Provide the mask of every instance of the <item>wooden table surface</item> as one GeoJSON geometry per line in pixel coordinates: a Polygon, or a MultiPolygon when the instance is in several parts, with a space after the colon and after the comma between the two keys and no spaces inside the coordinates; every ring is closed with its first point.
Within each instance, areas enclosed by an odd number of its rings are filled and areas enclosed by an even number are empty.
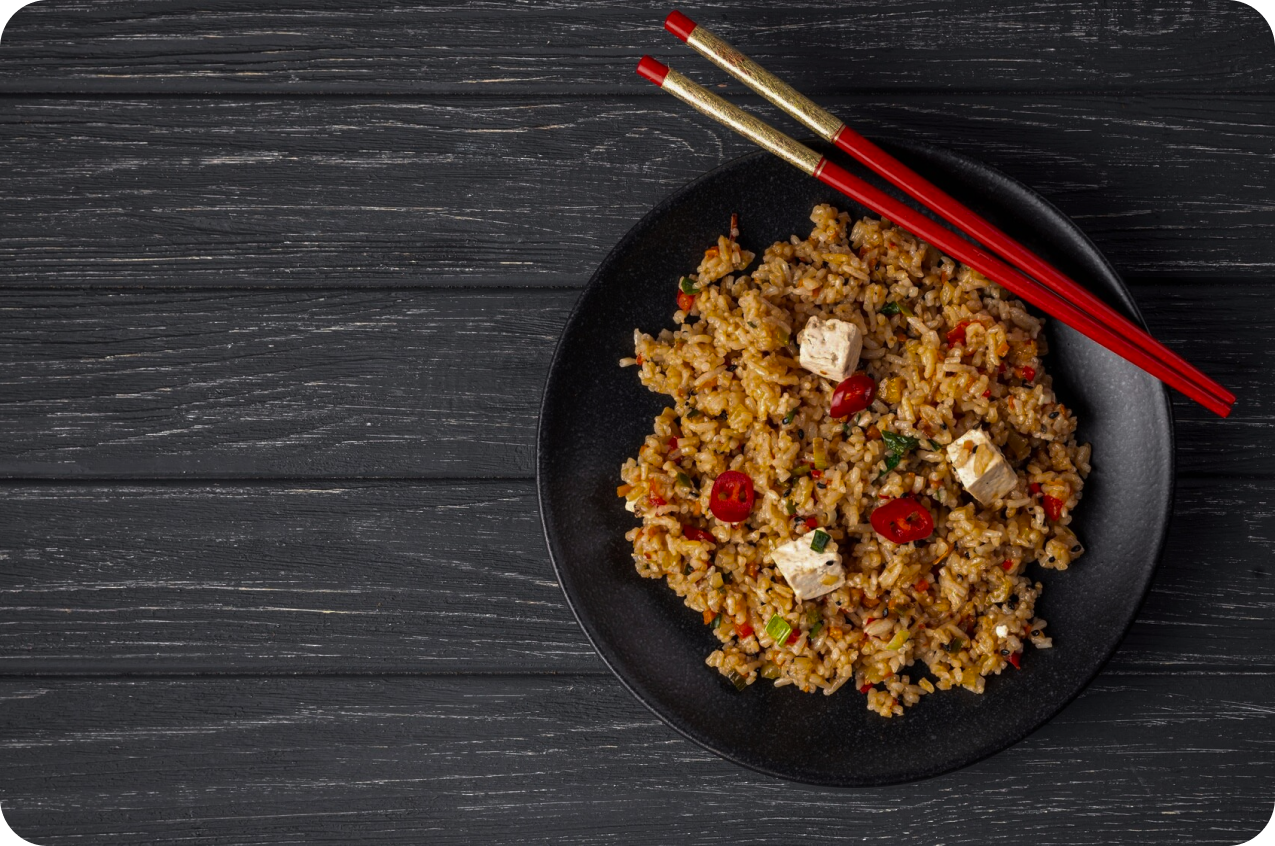
{"type": "Polygon", "coordinates": [[[45,0],[16,14],[0,44],[0,806],[16,831],[38,844],[527,843],[1240,844],[1265,825],[1275,801],[1275,425],[1275,39],[1256,11],[1230,0],[1036,0],[717,3],[684,8],[868,133],[933,141],[982,160],[1034,186],[1080,224],[1124,275],[1154,333],[1240,394],[1226,422],[1176,399],[1178,490],[1165,555],[1137,622],[1107,668],[1082,697],[1028,739],[968,769],[911,785],[847,792],[794,785],[745,771],[685,741],[623,690],[585,641],[554,579],[540,529],[532,475],[537,408],[549,358],[568,311],[593,268],[643,212],[688,180],[749,148],[633,75],[644,51],[715,84],[725,79],[660,30],[667,3],[331,2],[324,0],[45,0]]]}

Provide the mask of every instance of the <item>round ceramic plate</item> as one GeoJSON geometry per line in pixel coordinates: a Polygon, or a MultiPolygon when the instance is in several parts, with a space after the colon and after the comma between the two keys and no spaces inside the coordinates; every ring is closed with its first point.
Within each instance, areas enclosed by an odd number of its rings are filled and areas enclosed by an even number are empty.
{"type": "MultiPolygon", "coordinates": [[[[633,328],[655,334],[673,323],[675,283],[728,226],[731,213],[739,213],[742,245],[759,254],[773,241],[810,234],[810,208],[825,201],[858,217],[868,211],[769,155],[758,153],[730,162],[673,194],[639,222],[603,261],[571,314],[550,367],[538,433],[537,479],[542,518],[552,561],[569,603],[596,650],[628,689],[670,726],[701,745],[749,768],[796,781],[837,786],[883,785],[932,776],[972,763],[1017,741],[1055,715],[1091,681],[1117,646],[1137,612],[1161,551],[1171,503],[1173,472],[1172,418],[1166,391],[1156,380],[1055,321],[1049,321],[1046,365],[1061,399],[1076,410],[1079,440],[1093,444],[1093,467],[1073,524],[1088,552],[1067,571],[1027,570],[1045,584],[1037,612],[1048,621],[1054,649],[1025,651],[1021,669],[990,677],[981,696],[963,690],[939,691],[891,720],[867,711],[864,696],[848,686],[829,697],[759,681],[741,692],[703,661],[719,645],[700,618],[661,581],[638,577],[624,534],[638,523],[615,494],[622,462],[637,452],[657,413],[670,401],[641,387],[635,371],[618,367],[619,358],[633,355],[633,328]]],[[[1035,192],[983,164],[932,146],[882,143],[890,151],[1140,323],[1134,302],[1113,268],[1074,224],[1035,192]]]]}

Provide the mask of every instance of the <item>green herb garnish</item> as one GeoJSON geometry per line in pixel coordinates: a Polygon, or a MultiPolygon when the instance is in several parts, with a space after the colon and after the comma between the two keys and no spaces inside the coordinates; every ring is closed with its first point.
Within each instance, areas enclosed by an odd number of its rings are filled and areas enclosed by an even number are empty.
{"type": "Polygon", "coordinates": [[[677,483],[686,487],[692,487],[693,485],[692,481],[686,473],[679,471],[676,475],[677,483]]]}
{"type": "Polygon", "coordinates": [[[787,500],[785,504],[785,509],[788,515],[791,516],[795,515],[797,510],[795,504],[791,500],[787,500]]]}
{"type": "Polygon", "coordinates": [[[700,415],[701,412],[698,409],[692,408],[687,411],[685,415],[687,419],[692,419],[700,415]]]}
{"type": "Polygon", "coordinates": [[[824,552],[830,539],[830,535],[822,529],[816,529],[813,534],[810,547],[812,551],[820,553],[824,552]]]}
{"type": "Polygon", "coordinates": [[[700,293],[701,289],[697,287],[694,281],[688,277],[684,276],[679,279],[679,287],[682,292],[689,295],[694,295],[700,293]]]}
{"type": "Polygon", "coordinates": [[[929,442],[933,449],[937,451],[941,449],[941,445],[937,441],[933,439],[929,439],[929,442]]]}
{"type": "Polygon", "coordinates": [[[889,452],[902,455],[916,448],[919,444],[919,440],[910,436],[900,435],[884,430],[881,434],[889,452]]]}
{"type": "Polygon", "coordinates": [[[817,636],[826,623],[821,619],[809,630],[809,638],[812,639],[817,636]]]}
{"type": "Polygon", "coordinates": [[[808,475],[811,470],[811,465],[803,463],[792,470],[791,475],[797,477],[808,475]]]}
{"type": "Polygon", "coordinates": [[[783,424],[786,425],[791,424],[795,417],[797,413],[797,409],[793,408],[783,419],[783,424]]]}
{"type": "Polygon", "coordinates": [[[876,478],[880,478],[897,467],[904,456],[919,445],[919,440],[910,436],[900,435],[886,431],[881,433],[887,448],[887,454],[885,458],[885,470],[876,478]]]}
{"type": "Polygon", "coordinates": [[[776,613],[769,621],[766,626],[765,631],[772,639],[776,645],[785,643],[792,632],[791,625],[776,613]]]}
{"type": "Polygon", "coordinates": [[[890,316],[899,314],[902,311],[899,303],[891,300],[882,307],[879,313],[885,315],[890,316]]]}

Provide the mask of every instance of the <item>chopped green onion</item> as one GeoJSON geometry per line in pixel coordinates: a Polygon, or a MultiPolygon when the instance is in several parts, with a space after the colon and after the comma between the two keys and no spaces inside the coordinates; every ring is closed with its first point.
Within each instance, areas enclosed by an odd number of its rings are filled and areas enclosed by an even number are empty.
{"type": "Polygon", "coordinates": [[[700,293],[700,288],[696,286],[694,281],[688,277],[684,276],[679,279],[679,286],[681,291],[686,294],[693,295],[700,293]]]}
{"type": "Polygon", "coordinates": [[[964,641],[958,638],[956,638],[949,642],[944,648],[950,655],[961,650],[964,646],[964,641]]]}
{"type": "Polygon", "coordinates": [[[910,630],[904,629],[897,633],[885,647],[886,650],[898,650],[910,637],[910,630]]]}
{"type": "Polygon", "coordinates": [[[766,626],[765,630],[776,645],[784,644],[792,632],[791,625],[776,613],[769,621],[766,626]]]}
{"type": "Polygon", "coordinates": [[[824,552],[830,539],[830,535],[822,529],[816,529],[813,534],[810,547],[812,551],[820,553],[824,552]]]}
{"type": "Polygon", "coordinates": [[[937,451],[941,449],[941,445],[937,441],[933,439],[929,439],[929,442],[933,449],[937,451]]]}
{"type": "Polygon", "coordinates": [[[687,411],[685,416],[689,419],[692,419],[700,415],[701,412],[698,409],[692,408],[687,411]]]}
{"type": "Polygon", "coordinates": [[[762,665],[759,671],[759,675],[763,678],[770,680],[778,679],[782,675],[779,667],[775,662],[768,661],[762,665]]]}
{"type": "Polygon", "coordinates": [[[901,310],[900,304],[894,301],[890,301],[881,308],[880,313],[887,316],[899,314],[901,310]]]}
{"type": "Polygon", "coordinates": [[[794,476],[804,476],[809,474],[811,469],[811,465],[803,463],[792,470],[791,475],[794,476]]]}
{"type": "Polygon", "coordinates": [[[750,320],[746,323],[752,328],[758,328],[758,324],[755,322],[750,320]]]}
{"type": "Polygon", "coordinates": [[[787,500],[785,504],[785,510],[789,516],[795,515],[797,510],[795,504],[791,500],[787,500]]]}
{"type": "Polygon", "coordinates": [[[847,422],[843,424],[842,433],[843,437],[848,437],[850,433],[850,424],[847,422]]]}
{"type": "Polygon", "coordinates": [[[711,624],[711,629],[716,630],[721,626],[726,614],[718,613],[714,618],[711,624]]]}
{"type": "Polygon", "coordinates": [[[791,424],[795,417],[797,413],[797,409],[795,408],[791,410],[787,414],[783,419],[783,424],[786,425],[791,424]]]}
{"type": "Polygon", "coordinates": [[[902,314],[907,317],[914,317],[914,314],[905,303],[899,303],[899,309],[902,314]]]}
{"type": "Polygon", "coordinates": [[[747,679],[736,671],[731,671],[727,676],[728,680],[732,682],[736,689],[741,692],[747,688],[747,679]]]}
{"type": "Polygon", "coordinates": [[[693,485],[692,481],[688,475],[684,472],[679,471],[676,475],[677,483],[686,487],[692,487],[693,485]]]}
{"type": "Polygon", "coordinates": [[[819,609],[816,605],[810,605],[805,612],[805,618],[808,625],[812,625],[821,620],[822,615],[819,609]]]}
{"type": "Polygon", "coordinates": [[[821,619],[809,630],[809,638],[812,639],[817,636],[826,623],[821,619]]]}

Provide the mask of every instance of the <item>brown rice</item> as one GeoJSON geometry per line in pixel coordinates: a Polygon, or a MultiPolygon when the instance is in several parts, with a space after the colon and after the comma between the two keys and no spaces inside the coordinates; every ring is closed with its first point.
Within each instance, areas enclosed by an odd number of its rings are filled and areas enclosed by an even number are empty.
{"type": "Polygon", "coordinates": [[[998,286],[885,221],[851,218],[826,204],[813,209],[811,237],[772,244],[752,273],[743,273],[755,256],[738,246],[734,230],[709,250],[692,278],[701,289],[690,311],[673,314],[678,327],[654,337],[635,331],[635,357],[624,359],[649,389],[673,397],[636,455],[624,463],[619,491],[642,524],[627,534],[639,574],[664,580],[708,624],[721,644],[706,660],[742,689],[761,677],[808,692],[832,693],[847,683],[867,694],[867,708],[883,716],[900,715],[925,694],[958,686],[982,693],[986,677],[1018,662],[1025,645],[1052,646],[1034,609],[1042,584],[1025,572],[1030,563],[1063,570],[1084,551],[1068,526],[1089,469],[1090,447],[1075,443],[1076,418],[1056,399],[1041,362],[1046,345],[1041,322],[998,286]],[[835,384],[798,366],[795,338],[808,319],[814,315],[856,323],[865,337],[860,365],[879,385],[876,401],[856,417],[835,420],[828,411],[835,384]],[[769,559],[772,549],[807,532],[816,524],[830,534],[844,557],[846,585],[818,599],[799,601],[769,559]],[[983,429],[1014,464],[1019,486],[989,508],[973,500],[956,479],[942,448],[975,426],[983,429]],[[873,531],[868,518],[877,503],[905,495],[915,496],[934,517],[934,533],[923,541],[895,545],[873,531]],[[708,512],[713,479],[728,468],[748,473],[754,483],[757,502],[745,523],[724,524],[708,512]],[[888,471],[882,431],[913,437],[920,445],[888,471]],[[774,644],[765,628],[776,615],[791,627],[792,637],[774,644]],[[1047,495],[1063,503],[1060,519],[1050,520],[1043,505],[1047,495]],[[711,531],[716,543],[687,539],[685,526],[711,531]],[[966,322],[964,343],[949,343],[947,334],[966,322]]]}

